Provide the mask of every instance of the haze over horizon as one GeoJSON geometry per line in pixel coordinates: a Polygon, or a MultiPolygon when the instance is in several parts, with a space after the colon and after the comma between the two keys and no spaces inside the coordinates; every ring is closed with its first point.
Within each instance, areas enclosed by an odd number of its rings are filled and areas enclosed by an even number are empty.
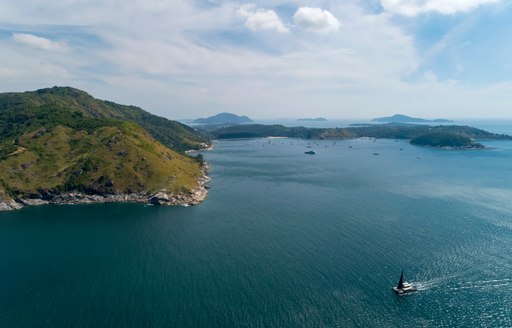
{"type": "Polygon", "coordinates": [[[117,0],[93,1],[20,0],[14,1],[0,0],[0,92],[33,90],[58,85],[79,88],[98,98],[139,106],[155,114],[175,119],[205,117],[221,112],[231,112],[257,119],[290,117],[369,118],[391,115],[397,113],[426,118],[512,118],[512,41],[512,2],[508,0],[392,0],[303,1],[281,0],[270,1],[178,0],[138,0],[128,3],[117,0]]]}

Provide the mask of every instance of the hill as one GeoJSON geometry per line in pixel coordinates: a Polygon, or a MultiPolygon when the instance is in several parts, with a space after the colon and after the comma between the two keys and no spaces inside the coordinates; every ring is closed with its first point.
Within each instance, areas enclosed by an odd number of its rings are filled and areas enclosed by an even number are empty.
{"type": "Polygon", "coordinates": [[[248,138],[267,137],[274,136],[310,139],[346,139],[364,137],[396,139],[407,139],[414,140],[414,144],[438,147],[467,148],[480,148],[480,145],[472,140],[512,140],[509,135],[496,134],[475,128],[466,126],[445,125],[436,126],[405,124],[390,123],[384,124],[343,128],[321,128],[287,127],[280,125],[263,125],[255,124],[224,127],[210,131],[211,138],[221,139],[248,138]]]}
{"type": "MultiPolygon", "coordinates": [[[[20,93],[0,93],[0,111],[4,117],[16,114],[19,118],[23,117],[27,123],[31,123],[35,117],[49,110],[63,110],[73,112],[86,118],[109,119],[132,121],[140,125],[149,132],[151,136],[166,146],[180,152],[191,149],[199,149],[209,142],[208,138],[200,134],[193,129],[181,123],[151,114],[138,107],[117,104],[113,102],[96,99],[85,92],[71,87],[55,87],[20,93]]],[[[1,123],[0,129],[7,127],[1,123]]],[[[0,130],[0,138],[3,132],[0,130]]]]}
{"type": "Polygon", "coordinates": [[[484,146],[474,141],[470,138],[466,136],[462,135],[453,134],[440,132],[441,133],[430,133],[418,136],[411,139],[410,143],[414,145],[426,146],[443,148],[450,149],[473,148],[479,149],[480,148],[484,148],[484,146]]]}
{"type": "Polygon", "coordinates": [[[240,124],[253,122],[253,120],[246,116],[239,116],[235,114],[229,113],[221,113],[214,115],[207,118],[200,118],[193,121],[193,123],[204,124],[240,124]]]}
{"type": "Polygon", "coordinates": [[[388,117],[375,118],[372,121],[388,123],[425,123],[429,122],[444,123],[451,122],[450,120],[442,119],[438,119],[430,120],[421,118],[417,118],[404,115],[400,114],[395,114],[394,116],[388,117]]]}
{"type": "Polygon", "coordinates": [[[286,137],[306,139],[341,139],[357,137],[346,129],[327,129],[299,127],[286,127],[282,125],[249,124],[247,125],[238,125],[219,128],[210,132],[211,137],[218,139],[256,138],[267,137],[286,137]]]}
{"type": "MultiPolygon", "coordinates": [[[[170,127],[163,124],[165,119],[156,117],[136,107],[124,106],[95,99],[80,90],[69,88],[52,88],[33,92],[0,94],[0,209],[13,209],[28,205],[52,203],[85,203],[119,201],[141,202],[171,205],[196,203],[206,197],[205,182],[205,169],[200,162],[168,147],[140,125],[127,118],[139,116],[146,119],[163,140],[179,141],[184,148],[188,143],[199,142],[194,132],[175,124],[170,127]],[[168,130],[173,130],[171,135],[164,134],[168,130]],[[179,133],[171,128],[177,125],[179,133]]],[[[209,140],[205,136],[200,136],[201,140],[209,140]]]]}

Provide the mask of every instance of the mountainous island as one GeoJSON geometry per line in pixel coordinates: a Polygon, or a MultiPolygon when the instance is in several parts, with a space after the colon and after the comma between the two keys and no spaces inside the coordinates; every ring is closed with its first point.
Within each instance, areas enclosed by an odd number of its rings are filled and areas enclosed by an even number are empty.
{"type": "Polygon", "coordinates": [[[511,136],[492,133],[472,127],[451,125],[451,126],[444,125],[436,126],[394,123],[383,124],[343,128],[317,128],[295,127],[287,127],[280,125],[266,125],[256,124],[236,126],[232,126],[211,130],[209,133],[212,138],[221,139],[253,138],[266,137],[286,137],[308,139],[350,139],[364,137],[395,139],[409,139],[411,144],[449,149],[481,149],[485,147],[474,140],[512,140],[511,136]]]}
{"type": "Polygon", "coordinates": [[[246,116],[239,116],[235,114],[229,113],[221,113],[205,118],[200,118],[193,121],[193,123],[210,125],[231,124],[239,124],[250,123],[254,121],[246,116]]]}
{"type": "Polygon", "coordinates": [[[55,87],[31,92],[0,94],[0,210],[18,209],[26,205],[114,202],[135,202],[165,205],[196,204],[206,198],[207,167],[200,158],[193,158],[185,154],[185,150],[206,148],[209,144],[209,138],[182,124],[153,115],[137,107],[121,105],[108,101],[99,100],[80,90],[68,87],[55,87]]]}
{"type": "Polygon", "coordinates": [[[396,114],[390,117],[382,117],[373,119],[372,121],[378,122],[389,123],[426,123],[430,122],[439,123],[447,123],[452,122],[452,121],[444,119],[438,119],[430,120],[421,118],[417,118],[404,115],[400,114],[396,114]]]}

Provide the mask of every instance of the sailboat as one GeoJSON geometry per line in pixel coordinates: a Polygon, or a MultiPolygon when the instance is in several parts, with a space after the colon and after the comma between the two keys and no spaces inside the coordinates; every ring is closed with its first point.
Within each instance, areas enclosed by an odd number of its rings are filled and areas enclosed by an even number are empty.
{"type": "Polygon", "coordinates": [[[403,280],[403,270],[402,270],[399,281],[397,286],[392,288],[395,293],[399,295],[401,295],[412,292],[417,291],[417,288],[416,287],[411,284],[413,283],[405,282],[403,280]]]}

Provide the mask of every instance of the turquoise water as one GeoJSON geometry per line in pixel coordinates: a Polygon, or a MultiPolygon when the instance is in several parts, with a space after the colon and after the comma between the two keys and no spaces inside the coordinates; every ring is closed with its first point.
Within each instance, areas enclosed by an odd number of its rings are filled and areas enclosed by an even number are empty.
{"type": "Polygon", "coordinates": [[[211,165],[213,181],[208,200],[199,206],[168,208],[136,205],[48,206],[28,208],[18,212],[0,213],[0,327],[428,327],[512,326],[512,161],[512,142],[486,142],[495,149],[486,151],[445,151],[414,147],[402,141],[384,140],[314,141],[283,139],[259,139],[217,142],[215,150],[204,153],[211,165]],[[403,297],[396,297],[390,289],[397,281],[402,267],[407,279],[419,287],[419,292],[403,297]],[[308,145],[319,153],[315,156],[305,155],[308,145]]]}

